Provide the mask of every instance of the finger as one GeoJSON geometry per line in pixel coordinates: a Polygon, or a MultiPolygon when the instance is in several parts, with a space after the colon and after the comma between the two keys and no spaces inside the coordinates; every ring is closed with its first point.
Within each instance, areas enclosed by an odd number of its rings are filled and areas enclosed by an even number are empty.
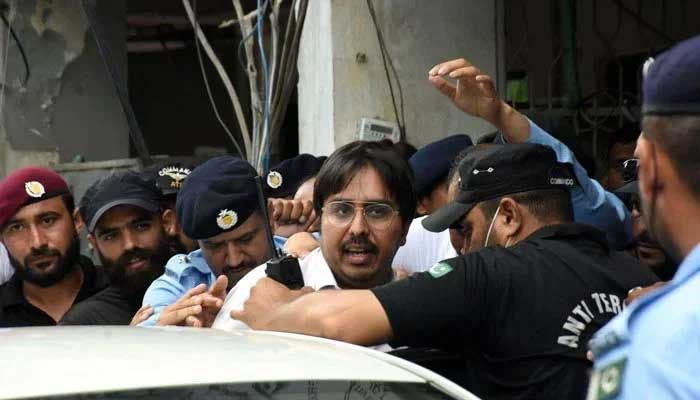
{"type": "Polygon", "coordinates": [[[439,76],[432,76],[428,79],[433,85],[435,87],[446,96],[449,98],[454,98],[456,91],[456,87],[443,78],[439,76]]]}
{"type": "Polygon", "coordinates": [[[130,323],[130,326],[134,326],[139,324],[149,318],[153,313],[153,308],[150,306],[145,306],[140,309],[137,312],[132,319],[130,323]]]}
{"type": "Polygon", "coordinates": [[[284,201],[282,204],[282,212],[280,217],[279,220],[283,222],[286,222],[291,220],[291,216],[293,209],[294,205],[294,201],[284,201]]]}
{"type": "Polygon", "coordinates": [[[202,323],[200,319],[194,316],[191,315],[185,318],[185,324],[186,326],[195,327],[202,327],[202,323]]]}
{"type": "Polygon", "coordinates": [[[314,225],[316,222],[318,218],[315,212],[316,211],[312,209],[308,217],[308,219],[304,225],[304,231],[309,232],[313,231],[314,229],[314,225]]]}
{"type": "Polygon", "coordinates": [[[301,225],[307,223],[311,216],[314,212],[313,203],[310,201],[303,201],[301,202],[302,206],[302,211],[301,216],[300,216],[298,221],[301,225]]]}
{"type": "Polygon", "coordinates": [[[189,290],[173,304],[176,304],[181,301],[186,301],[195,296],[206,292],[207,288],[208,287],[204,284],[200,284],[195,287],[189,290]]]}
{"type": "Polygon", "coordinates": [[[475,79],[483,95],[487,97],[496,97],[496,90],[495,85],[491,77],[487,75],[478,75],[475,79]]]}
{"type": "Polygon", "coordinates": [[[473,66],[469,66],[467,67],[459,68],[452,71],[448,74],[449,77],[455,79],[469,79],[474,78],[479,75],[482,75],[482,72],[477,68],[473,66]]]}
{"type": "Polygon", "coordinates": [[[222,300],[225,298],[228,285],[228,279],[226,275],[222,275],[217,278],[215,282],[210,289],[209,292],[211,295],[222,300]]]}
{"type": "Polygon", "coordinates": [[[212,308],[219,309],[221,308],[223,304],[223,300],[221,298],[210,295],[203,295],[202,306],[205,308],[212,308]]]}
{"type": "Polygon", "coordinates": [[[281,204],[279,200],[277,199],[268,199],[268,212],[271,219],[271,220],[275,221],[280,218],[279,217],[281,213],[281,204]]]}
{"type": "Polygon", "coordinates": [[[161,314],[161,316],[157,323],[159,325],[179,325],[183,324],[185,320],[188,316],[200,314],[202,311],[202,305],[196,305],[194,306],[188,307],[161,314]]]}
{"type": "Polygon", "coordinates": [[[202,304],[203,299],[201,294],[200,294],[193,297],[185,299],[182,298],[176,302],[165,308],[166,311],[174,311],[202,304]]]}
{"type": "Polygon", "coordinates": [[[234,310],[230,312],[230,317],[233,319],[241,321],[246,322],[247,315],[244,310],[234,310]]]}
{"type": "Polygon", "coordinates": [[[303,214],[304,208],[303,202],[302,202],[298,200],[290,201],[291,207],[289,218],[289,221],[295,222],[299,222],[301,223],[300,219],[303,214]]]}
{"type": "Polygon", "coordinates": [[[429,75],[444,75],[457,68],[473,65],[466,60],[460,57],[460,59],[456,59],[444,62],[436,65],[429,71],[429,75]]]}

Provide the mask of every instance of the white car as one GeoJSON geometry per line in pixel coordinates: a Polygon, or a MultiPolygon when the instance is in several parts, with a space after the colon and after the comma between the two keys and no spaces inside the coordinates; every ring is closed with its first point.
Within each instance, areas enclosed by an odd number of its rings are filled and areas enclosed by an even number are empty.
{"type": "Polygon", "coordinates": [[[211,329],[105,327],[53,327],[0,329],[0,399],[178,399],[313,400],[476,399],[474,395],[437,374],[407,361],[374,350],[339,342],[300,335],[254,331],[225,332],[211,329]]]}

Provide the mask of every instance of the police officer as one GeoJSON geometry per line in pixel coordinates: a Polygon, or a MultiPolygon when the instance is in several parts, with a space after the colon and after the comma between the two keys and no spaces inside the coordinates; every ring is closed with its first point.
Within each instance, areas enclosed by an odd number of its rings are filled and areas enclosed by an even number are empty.
{"type": "Polygon", "coordinates": [[[640,298],[596,334],[590,346],[595,358],[595,369],[589,388],[589,399],[681,398],[686,399],[700,399],[700,347],[699,343],[700,297],[700,217],[700,158],[697,153],[700,146],[700,35],[678,44],[646,64],[643,85],[643,132],[637,143],[635,154],[640,163],[638,176],[643,215],[648,229],[672,258],[683,261],[669,284],[640,298]]]}
{"type": "Polygon", "coordinates": [[[56,172],[40,167],[26,167],[13,172],[0,182],[0,239],[6,248],[14,271],[12,278],[0,287],[0,326],[41,326],[54,325],[73,307],[106,287],[107,278],[102,269],[94,266],[90,259],[80,255],[80,245],[78,235],[82,223],[74,215],[74,200],[67,184],[56,172]]]}
{"type": "Polygon", "coordinates": [[[468,361],[467,379],[460,383],[483,398],[528,398],[565,399],[582,397],[587,383],[586,343],[594,332],[622,309],[622,301],[629,289],[654,282],[655,277],[631,256],[611,250],[603,234],[592,227],[573,223],[570,189],[575,182],[568,166],[558,163],[552,150],[545,146],[532,144],[508,144],[470,147],[449,187],[450,203],[427,218],[423,223],[429,230],[442,230],[457,223],[464,226],[469,254],[438,263],[428,271],[388,285],[364,291],[319,292],[301,296],[265,278],[253,290],[244,310],[232,315],[256,329],[280,330],[312,334],[367,345],[387,342],[396,346],[433,347],[462,353],[468,361]]]}
{"type": "Polygon", "coordinates": [[[231,287],[252,269],[268,260],[271,255],[264,224],[268,223],[259,209],[259,201],[255,180],[256,172],[250,164],[239,158],[231,156],[221,156],[209,160],[190,173],[178,195],[176,206],[179,222],[185,235],[198,241],[200,248],[186,255],[177,255],[170,259],[165,267],[165,273],[149,287],[143,299],[143,305],[152,307],[153,314],[141,325],[171,325],[187,323],[201,327],[203,318],[215,316],[223,302],[227,287],[231,287]]]}

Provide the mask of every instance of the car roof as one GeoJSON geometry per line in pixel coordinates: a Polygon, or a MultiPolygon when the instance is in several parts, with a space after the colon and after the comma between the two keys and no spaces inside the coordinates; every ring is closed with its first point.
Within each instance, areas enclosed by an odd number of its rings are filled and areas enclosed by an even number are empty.
{"type": "Polygon", "coordinates": [[[54,395],[207,384],[316,380],[407,382],[422,383],[427,380],[421,372],[450,386],[454,384],[411,363],[368,349],[343,343],[301,335],[243,330],[228,332],[211,329],[198,329],[177,327],[145,328],[95,326],[91,327],[45,327],[0,329],[0,399],[38,397],[54,395]]]}

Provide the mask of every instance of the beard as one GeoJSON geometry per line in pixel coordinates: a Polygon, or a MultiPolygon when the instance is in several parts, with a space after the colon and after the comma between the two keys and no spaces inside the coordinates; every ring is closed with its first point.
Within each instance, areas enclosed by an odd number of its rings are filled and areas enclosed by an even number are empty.
{"type": "Polygon", "coordinates": [[[120,257],[115,260],[105,257],[102,253],[98,251],[98,255],[101,261],[103,267],[109,278],[110,285],[118,287],[131,303],[137,304],[141,302],[146,291],[152,282],[164,273],[166,263],[172,255],[169,243],[163,232],[162,238],[155,249],[133,248],[123,253],[120,257]],[[147,267],[136,270],[130,270],[129,265],[134,258],[140,258],[147,261],[147,267]]]}
{"type": "Polygon", "coordinates": [[[671,239],[671,235],[669,235],[669,231],[658,216],[656,212],[656,204],[654,197],[657,193],[651,193],[652,199],[645,199],[644,196],[640,196],[642,211],[642,216],[647,229],[647,233],[648,237],[654,239],[672,262],[673,264],[678,265],[684,258],[681,251],[671,239]]]}
{"type": "Polygon", "coordinates": [[[23,281],[34,284],[43,288],[49,287],[63,280],[68,274],[74,270],[76,262],[80,254],[80,245],[78,236],[75,233],[64,255],[57,249],[46,246],[36,249],[32,249],[29,255],[26,256],[23,263],[13,257],[8,253],[9,260],[19,278],[23,281]],[[29,267],[36,258],[53,256],[58,257],[53,267],[29,267]]]}

